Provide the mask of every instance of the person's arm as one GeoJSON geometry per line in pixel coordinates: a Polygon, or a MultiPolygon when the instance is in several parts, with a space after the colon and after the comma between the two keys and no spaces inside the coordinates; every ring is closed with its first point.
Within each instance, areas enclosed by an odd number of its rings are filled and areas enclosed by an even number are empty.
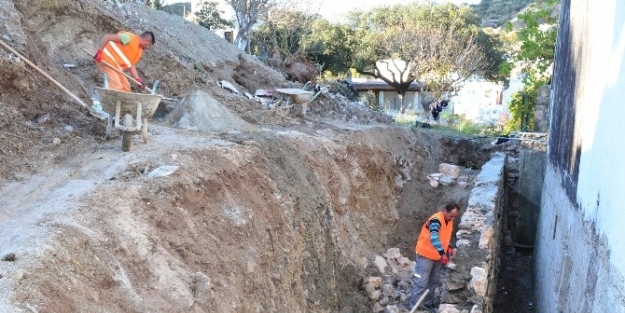
{"type": "Polygon", "coordinates": [[[439,220],[435,218],[431,220],[430,221],[428,227],[430,231],[430,240],[435,249],[438,251],[441,256],[442,257],[445,253],[444,249],[441,242],[440,243],[439,231],[440,233],[441,224],[439,220]]]}
{"type": "Polygon", "coordinates": [[[123,43],[122,42],[122,40],[118,34],[108,34],[103,37],[99,46],[98,45],[98,50],[103,50],[108,43],[112,41],[113,42],[123,43]]]}
{"type": "Polygon", "coordinates": [[[129,70],[132,75],[132,76],[135,80],[139,80],[140,78],[140,77],[135,66],[131,66],[129,69],[129,70]]]}
{"type": "Polygon", "coordinates": [[[131,41],[130,34],[126,32],[123,32],[119,34],[108,34],[103,37],[100,44],[97,50],[101,50],[105,48],[108,43],[112,41],[113,42],[121,43],[124,45],[126,45],[131,41]]]}

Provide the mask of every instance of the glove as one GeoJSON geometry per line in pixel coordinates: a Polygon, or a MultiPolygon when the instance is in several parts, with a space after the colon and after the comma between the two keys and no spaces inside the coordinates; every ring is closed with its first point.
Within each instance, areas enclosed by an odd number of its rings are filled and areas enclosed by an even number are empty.
{"type": "Polygon", "coordinates": [[[144,90],[145,89],[145,85],[142,79],[143,78],[138,77],[134,79],[139,83],[139,88],[140,90],[144,90]]]}
{"type": "Polygon", "coordinates": [[[449,259],[447,255],[448,254],[444,254],[441,259],[441,261],[443,265],[447,265],[449,263],[449,259]]]}
{"type": "Polygon", "coordinates": [[[93,58],[96,62],[101,62],[102,60],[102,55],[103,51],[100,49],[99,48],[93,58]]]}
{"type": "Polygon", "coordinates": [[[451,260],[453,258],[456,256],[456,250],[451,247],[448,247],[447,252],[447,254],[451,260]]]}

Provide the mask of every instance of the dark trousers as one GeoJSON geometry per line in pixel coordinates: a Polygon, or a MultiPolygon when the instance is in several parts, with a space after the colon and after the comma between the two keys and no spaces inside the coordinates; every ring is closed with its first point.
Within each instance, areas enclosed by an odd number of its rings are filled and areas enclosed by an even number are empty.
{"type": "Polygon", "coordinates": [[[434,299],[434,293],[436,288],[441,286],[440,278],[440,274],[442,267],[441,261],[434,261],[427,258],[416,255],[415,261],[416,261],[414,278],[413,283],[413,287],[410,300],[410,307],[412,308],[427,289],[430,289],[427,295],[424,299],[421,305],[425,306],[429,306],[433,305],[434,299]]]}

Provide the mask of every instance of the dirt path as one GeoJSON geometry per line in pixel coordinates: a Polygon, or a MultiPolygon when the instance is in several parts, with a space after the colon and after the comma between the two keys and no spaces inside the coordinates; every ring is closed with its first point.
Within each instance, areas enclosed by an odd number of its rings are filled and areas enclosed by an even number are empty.
{"type": "MultiPolygon", "coordinates": [[[[127,175],[128,166],[136,163],[157,164],[161,161],[168,164],[176,164],[172,156],[177,150],[200,146],[229,145],[230,143],[215,139],[213,135],[189,132],[156,125],[151,125],[148,145],[144,145],[136,135],[133,141],[134,149],[130,152],[125,153],[121,151],[119,138],[100,143],[87,143],[77,149],[86,153],[71,156],[62,163],[51,165],[37,174],[17,182],[9,182],[0,189],[0,199],[2,199],[2,211],[0,211],[0,257],[13,252],[16,256],[17,262],[0,262],[0,275],[4,276],[20,268],[31,266],[30,261],[43,256],[47,241],[54,232],[49,226],[73,222],[71,216],[79,206],[85,205],[82,199],[91,197],[95,190],[127,175]],[[169,157],[169,162],[163,160],[164,155],[169,157]]],[[[0,279],[0,312],[9,312],[13,310],[7,302],[7,296],[12,286],[10,279],[0,279]]]]}

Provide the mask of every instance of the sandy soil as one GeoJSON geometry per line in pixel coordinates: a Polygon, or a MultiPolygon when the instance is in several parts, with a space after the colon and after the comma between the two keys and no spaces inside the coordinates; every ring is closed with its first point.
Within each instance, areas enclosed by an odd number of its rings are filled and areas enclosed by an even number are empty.
{"type": "MultiPolygon", "coordinates": [[[[291,85],[278,73],[245,56],[205,29],[165,14],[133,4],[119,5],[93,0],[19,1],[0,0],[0,18],[12,22],[0,26],[0,36],[87,102],[99,80],[91,59],[81,48],[91,49],[104,33],[121,29],[158,31],[157,45],[147,53],[139,68],[145,78],[162,80],[159,90],[167,97],[187,98],[179,103],[162,103],[156,119],[150,121],[147,145],[135,135],[131,152],[122,153],[119,135],[103,141],[105,123],[92,117],[20,60],[0,50],[0,258],[14,253],[15,260],[0,261],[0,312],[370,312],[373,305],[362,290],[362,278],[377,274],[371,260],[389,248],[398,247],[410,259],[417,231],[425,218],[452,200],[466,206],[469,190],[456,185],[432,190],[425,176],[436,171],[440,162],[477,167],[488,159],[490,153],[472,142],[421,129],[402,128],[380,123],[388,118],[330,97],[320,96],[309,115],[282,114],[218,87],[216,82],[225,78],[243,91],[291,85]],[[199,120],[166,117],[182,106],[207,113],[199,120]],[[201,97],[207,107],[188,104],[201,97]]],[[[466,167],[462,173],[472,178],[477,172],[466,167]]]]}

